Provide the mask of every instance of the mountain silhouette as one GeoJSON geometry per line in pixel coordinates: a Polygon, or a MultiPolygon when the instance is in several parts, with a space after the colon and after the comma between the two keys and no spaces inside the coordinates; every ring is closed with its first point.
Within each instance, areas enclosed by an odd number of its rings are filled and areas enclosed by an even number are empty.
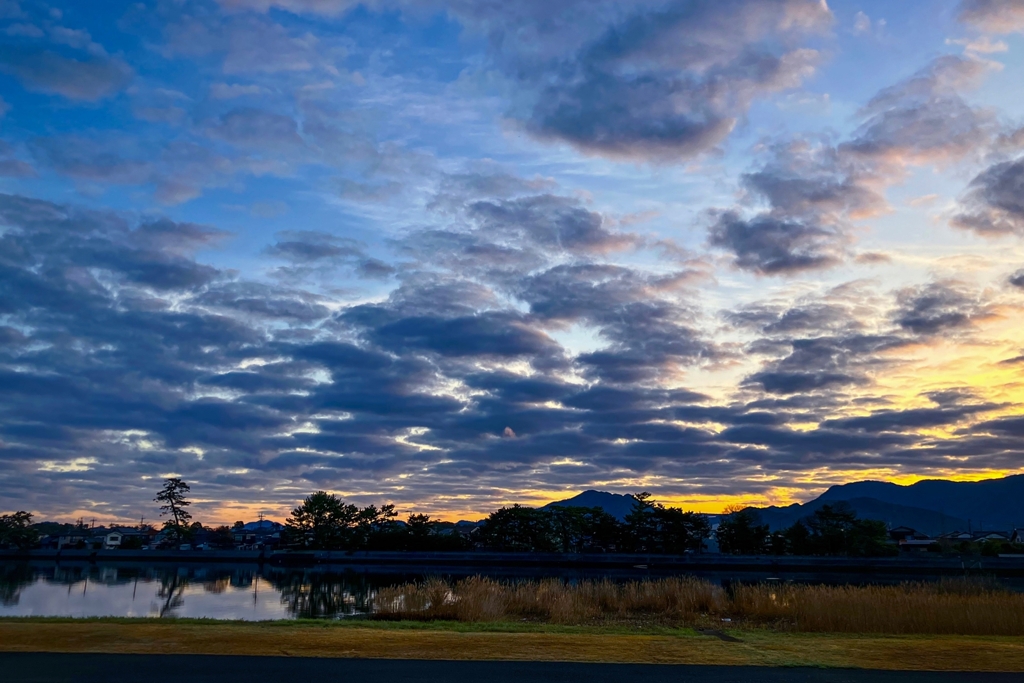
{"type": "Polygon", "coordinates": [[[945,480],[924,480],[908,486],[903,486],[886,482],[866,481],[834,486],[827,490],[818,500],[830,501],[872,498],[882,502],[936,511],[949,516],[969,520],[975,529],[1006,530],[1024,526],[1024,475],[1016,475],[1008,477],[974,482],[957,482],[945,480]]]}
{"type": "Polygon", "coordinates": [[[565,500],[553,502],[546,505],[540,509],[547,509],[558,506],[565,507],[596,507],[600,508],[620,521],[624,519],[631,511],[635,499],[630,495],[617,494],[592,490],[588,490],[573,497],[565,500]]]}
{"type": "Polygon", "coordinates": [[[956,530],[991,530],[1010,531],[1016,528],[1024,528],[1024,475],[1014,475],[1009,477],[973,482],[958,482],[946,480],[925,480],[906,486],[882,481],[865,481],[833,486],[816,499],[805,504],[757,509],[764,523],[769,524],[773,530],[786,527],[812,514],[823,505],[846,501],[863,518],[883,520],[893,526],[908,526],[927,534],[934,535],[956,530]]]}
{"type": "Polygon", "coordinates": [[[860,518],[885,521],[890,527],[906,526],[931,536],[937,536],[950,531],[969,529],[967,520],[946,515],[936,511],[887,503],[871,498],[855,498],[847,500],[824,500],[819,498],[806,504],[795,504],[783,507],[753,508],[760,516],[762,523],[768,524],[772,531],[784,529],[811,515],[826,504],[847,503],[860,518]]]}

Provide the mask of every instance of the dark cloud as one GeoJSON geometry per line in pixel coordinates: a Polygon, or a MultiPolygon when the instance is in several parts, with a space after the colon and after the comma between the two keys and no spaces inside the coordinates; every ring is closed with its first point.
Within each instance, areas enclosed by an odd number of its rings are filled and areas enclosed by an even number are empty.
{"type": "Polygon", "coordinates": [[[226,309],[253,316],[288,321],[310,322],[325,319],[330,313],[330,309],[322,304],[323,299],[307,292],[267,286],[254,283],[230,282],[211,287],[194,299],[197,304],[215,309],[226,309]]]}
{"type": "Polygon", "coordinates": [[[712,246],[729,250],[735,254],[734,262],[737,267],[767,275],[790,273],[823,268],[835,265],[842,260],[842,234],[835,230],[807,224],[798,220],[788,220],[762,215],[746,221],[734,212],[724,212],[718,216],[709,231],[709,242],[712,246]]]}
{"type": "Polygon", "coordinates": [[[550,324],[580,323],[592,328],[608,345],[605,349],[580,355],[577,361],[593,376],[619,382],[642,381],[717,357],[720,353],[698,328],[698,311],[681,303],[672,295],[687,283],[685,276],[651,277],[626,268],[606,265],[566,265],[554,267],[523,279],[516,289],[516,296],[528,304],[531,315],[550,324]]]}
{"type": "Polygon", "coordinates": [[[1009,279],[1009,282],[1012,286],[1020,288],[1024,288],[1024,269],[1022,269],[1013,274],[1009,279]]]}
{"type": "Polygon", "coordinates": [[[605,225],[605,219],[601,214],[585,209],[577,201],[548,194],[508,200],[475,201],[466,206],[467,216],[495,241],[507,240],[516,242],[523,241],[531,242],[544,249],[562,249],[573,252],[598,253],[621,250],[637,244],[637,238],[632,235],[612,232],[605,225]]]}
{"type": "Polygon", "coordinates": [[[885,301],[877,300],[871,290],[857,283],[833,288],[823,297],[809,297],[789,304],[767,303],[750,305],[724,314],[725,319],[738,328],[754,335],[746,347],[746,352],[764,357],[762,369],[745,378],[746,386],[759,387],[768,393],[795,397],[801,394],[815,394],[815,400],[800,409],[824,410],[844,392],[855,387],[871,385],[874,375],[892,366],[894,352],[915,340],[884,321],[880,322],[872,319],[885,301]]]}
{"type": "Polygon", "coordinates": [[[885,353],[906,344],[905,340],[889,335],[852,334],[788,339],[783,341],[782,348],[788,347],[788,353],[779,359],[769,362],[766,370],[751,375],[747,380],[748,384],[760,385],[766,392],[778,394],[794,394],[869,383],[870,373],[885,364],[881,357],[885,353]]]}
{"type": "Polygon", "coordinates": [[[27,90],[51,94],[57,94],[72,100],[94,101],[112,95],[127,86],[133,75],[131,68],[122,61],[105,56],[92,55],[80,58],[64,56],[53,51],[37,47],[0,45],[0,72],[16,77],[27,90]]]}
{"type": "Polygon", "coordinates": [[[264,251],[266,255],[282,259],[297,264],[307,264],[315,262],[358,257],[363,257],[362,245],[354,240],[339,237],[326,233],[310,231],[281,232],[276,243],[267,247],[264,251]]]}
{"type": "Polygon", "coordinates": [[[530,328],[521,316],[504,312],[484,312],[471,316],[442,319],[425,316],[393,318],[390,312],[378,307],[356,307],[345,314],[345,320],[371,328],[367,336],[377,345],[394,352],[427,351],[453,357],[510,357],[531,356],[557,352],[559,347],[543,333],[530,328]]]}
{"type": "MultiPolygon", "coordinates": [[[[859,113],[861,124],[851,139],[838,145],[799,139],[768,146],[769,160],[759,169],[742,176],[742,185],[752,200],[766,204],[768,208],[753,214],[736,209],[713,212],[708,244],[735,253],[735,266],[768,276],[830,267],[847,260],[853,222],[879,215],[889,209],[881,189],[903,175],[905,166],[922,164],[943,165],[973,154],[982,155],[999,131],[993,113],[969,106],[960,96],[960,91],[977,85],[993,66],[977,59],[948,55],[938,58],[911,77],[879,92],[859,113]]],[[[969,199],[973,213],[955,219],[963,227],[992,231],[1007,231],[1005,209],[991,204],[1006,190],[995,176],[1007,171],[1000,168],[989,176],[977,179],[969,199]],[[998,226],[992,219],[999,212],[998,226]]],[[[878,261],[876,254],[861,255],[856,260],[878,261]]],[[[1012,190],[1013,178],[1007,178],[1005,183],[1012,190]]]]}
{"type": "Polygon", "coordinates": [[[296,282],[311,278],[329,280],[342,268],[365,280],[387,280],[398,271],[397,267],[366,254],[366,245],[347,238],[340,238],[331,233],[312,230],[292,230],[278,233],[278,241],[262,251],[267,256],[286,261],[290,264],[274,269],[273,274],[283,280],[296,282]]]}
{"type": "Polygon", "coordinates": [[[526,126],[538,136],[563,140],[585,151],[617,157],[653,159],[682,159],[705,152],[724,140],[754,99],[797,86],[814,71],[820,56],[814,49],[777,47],[801,35],[828,27],[832,17],[825,4],[811,0],[730,0],[712,3],[681,0],[616,21],[600,35],[548,67],[533,111],[526,126]]]}
{"type": "Polygon", "coordinates": [[[1024,158],[1013,161],[998,163],[990,167],[974,178],[961,202],[960,211],[952,220],[952,225],[987,235],[1011,234],[1024,235],[1024,158]]]}
{"type": "Polygon", "coordinates": [[[737,210],[716,212],[709,230],[709,244],[735,253],[734,264],[740,268],[767,275],[792,273],[835,266],[846,258],[851,220],[877,215],[885,209],[886,203],[876,190],[872,173],[829,144],[799,139],[770,146],[768,163],[742,177],[742,183],[751,200],[767,204],[767,209],[747,218],[737,210]]]}
{"type": "Polygon", "coordinates": [[[902,290],[897,297],[898,307],[894,315],[894,320],[898,326],[910,332],[926,337],[968,329],[977,322],[993,315],[992,307],[981,299],[978,294],[960,283],[948,281],[932,283],[928,285],[902,290]]]}
{"type": "Polygon", "coordinates": [[[877,411],[865,417],[845,418],[825,421],[821,424],[825,428],[871,433],[890,432],[911,432],[916,430],[955,426],[965,420],[982,413],[991,411],[999,406],[992,404],[979,404],[951,407],[927,408],[877,411]]]}

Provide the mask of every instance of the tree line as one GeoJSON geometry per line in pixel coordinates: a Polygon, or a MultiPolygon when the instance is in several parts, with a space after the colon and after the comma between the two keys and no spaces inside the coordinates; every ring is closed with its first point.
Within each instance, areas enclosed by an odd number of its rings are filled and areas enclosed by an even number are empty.
{"type": "Polygon", "coordinates": [[[470,533],[462,533],[453,523],[434,520],[424,514],[412,514],[403,522],[399,522],[393,505],[359,507],[345,502],[335,495],[320,491],[309,496],[294,510],[286,523],[285,544],[297,548],[328,550],[469,550],[477,547],[504,552],[552,552],[577,553],[598,551],[678,554],[705,551],[712,527],[706,515],[665,506],[653,500],[648,493],[636,494],[633,508],[622,523],[600,508],[554,506],[538,509],[515,505],[494,511],[470,533]]]}
{"type": "MultiPolygon", "coordinates": [[[[755,510],[745,509],[723,516],[714,532],[707,515],[661,504],[646,492],[635,494],[631,511],[621,521],[599,508],[555,506],[539,509],[515,505],[494,511],[479,525],[461,528],[453,523],[433,519],[427,514],[411,513],[401,522],[393,504],[360,507],[320,490],[306,497],[289,515],[281,536],[282,546],[293,549],[326,550],[429,551],[469,551],[477,548],[504,552],[552,552],[565,553],[610,552],[664,554],[699,553],[705,551],[713,535],[722,553],[749,555],[881,556],[895,553],[883,521],[859,519],[846,504],[825,505],[809,517],[784,530],[772,532],[759,519],[755,510]]],[[[242,522],[209,530],[191,519],[190,485],[179,478],[168,478],[155,498],[165,519],[162,531],[170,546],[191,541],[199,530],[206,531],[211,547],[233,547],[234,532],[242,528],[242,522]]],[[[0,546],[32,547],[39,538],[26,511],[0,517],[0,546]]]]}
{"type": "Polygon", "coordinates": [[[743,555],[803,555],[873,557],[898,554],[898,549],[890,543],[886,524],[879,520],[860,519],[847,503],[839,503],[832,505],[824,505],[813,514],[785,529],[771,532],[768,525],[761,524],[756,512],[749,508],[724,516],[715,532],[721,553],[743,555]]]}

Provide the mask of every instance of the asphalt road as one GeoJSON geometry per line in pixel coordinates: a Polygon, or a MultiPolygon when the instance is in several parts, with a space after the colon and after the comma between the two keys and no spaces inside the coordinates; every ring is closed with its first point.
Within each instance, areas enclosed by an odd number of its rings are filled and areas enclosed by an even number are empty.
{"type": "Polygon", "coordinates": [[[251,683],[306,682],[325,683],[362,681],[374,683],[625,683],[632,681],[647,683],[997,683],[1021,682],[1021,674],[893,672],[823,669],[555,663],[332,659],[227,656],[0,653],[0,679],[5,683],[216,683],[238,682],[251,683]]]}

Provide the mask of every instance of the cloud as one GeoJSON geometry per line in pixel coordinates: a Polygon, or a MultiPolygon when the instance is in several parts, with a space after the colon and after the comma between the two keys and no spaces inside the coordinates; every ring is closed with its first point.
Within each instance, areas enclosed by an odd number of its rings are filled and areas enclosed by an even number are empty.
{"type": "Polygon", "coordinates": [[[960,283],[953,281],[944,281],[902,290],[898,293],[897,300],[898,306],[893,319],[899,327],[924,337],[946,334],[970,328],[977,322],[993,316],[992,307],[984,302],[979,295],[960,283]]]}
{"type": "Polygon", "coordinates": [[[960,97],[959,91],[977,86],[992,68],[992,64],[975,59],[947,55],[937,58],[910,78],[879,92],[859,113],[863,121],[851,140],[840,146],[841,151],[868,161],[886,162],[899,166],[907,164],[943,164],[984,150],[996,128],[995,116],[990,112],[971,107],[960,97]]]}
{"type": "MultiPolygon", "coordinates": [[[[852,222],[885,214],[890,209],[883,195],[885,187],[904,176],[907,165],[944,165],[974,154],[980,158],[998,136],[999,126],[993,113],[971,107],[960,96],[958,91],[978,85],[992,66],[977,59],[947,55],[936,59],[913,76],[880,91],[859,113],[862,122],[851,139],[838,144],[797,139],[766,145],[770,160],[761,168],[742,176],[742,185],[749,197],[767,204],[767,209],[751,214],[738,208],[710,212],[709,245],[733,252],[735,267],[766,275],[785,274],[832,267],[846,260],[853,233],[852,222]]],[[[999,191],[988,189],[999,172],[995,171],[989,177],[977,179],[968,201],[974,211],[960,214],[954,221],[962,227],[994,232],[1007,230],[1006,209],[989,205],[999,191]]]]}
{"type": "Polygon", "coordinates": [[[871,27],[871,20],[869,16],[862,11],[858,11],[854,19],[854,25],[853,29],[855,34],[862,34],[870,31],[871,27]]]}
{"type": "Polygon", "coordinates": [[[316,14],[328,16],[336,16],[360,4],[357,0],[217,0],[224,8],[231,10],[248,10],[266,12],[273,8],[300,14],[316,14]]]}
{"type": "Polygon", "coordinates": [[[208,135],[240,147],[285,151],[304,146],[296,122],[292,117],[252,108],[240,108],[232,110],[221,117],[219,121],[207,129],[208,135]]]}
{"type": "Polygon", "coordinates": [[[959,9],[959,20],[984,31],[1003,34],[1018,32],[1024,32],[1024,6],[1015,0],[962,0],[959,9]]]}
{"type": "Polygon", "coordinates": [[[834,230],[795,220],[762,215],[746,221],[734,212],[724,212],[718,216],[709,231],[709,244],[734,252],[736,267],[766,275],[793,273],[824,268],[838,264],[843,258],[841,233],[834,230]]]}
{"type": "Polygon", "coordinates": [[[686,287],[686,277],[668,276],[660,278],[646,275],[630,269],[608,265],[579,265],[558,265],[526,277],[516,285],[515,296],[528,304],[532,315],[551,324],[583,323],[593,328],[609,345],[604,349],[580,355],[577,362],[593,377],[615,382],[634,382],[677,373],[683,368],[713,359],[719,355],[713,343],[704,337],[697,324],[698,312],[671,296],[686,287]]]}
{"type": "Polygon", "coordinates": [[[609,231],[602,215],[585,209],[572,199],[551,195],[539,195],[509,200],[483,200],[470,203],[467,208],[468,217],[478,223],[481,231],[514,239],[525,239],[543,248],[553,248],[585,253],[602,253],[629,248],[637,243],[636,236],[609,231]]]}
{"type": "MultiPolygon", "coordinates": [[[[225,186],[238,174],[285,173],[290,169],[279,159],[268,161],[247,149],[239,150],[232,156],[223,155],[210,145],[182,138],[162,142],[112,131],[100,131],[85,135],[54,135],[32,139],[28,145],[39,164],[90,187],[112,185],[152,185],[157,201],[170,205],[186,202],[201,196],[207,188],[225,186]]],[[[247,144],[245,124],[216,130],[219,134],[238,137],[240,147],[247,144]]],[[[267,144],[280,146],[281,139],[267,144]]]]}
{"type": "Polygon", "coordinates": [[[959,211],[950,222],[956,227],[977,232],[984,235],[1024,234],[1024,158],[998,163],[988,168],[973,179],[960,203],[959,211]]]}
{"type": "MultiPolygon", "coordinates": [[[[16,158],[14,151],[6,142],[0,141],[0,177],[23,178],[37,176],[35,169],[29,164],[16,158]]],[[[2,106],[2,101],[0,101],[0,106],[2,106]]]]}
{"type": "Polygon", "coordinates": [[[811,0],[729,0],[722,2],[673,2],[661,9],[640,12],[617,23],[545,71],[535,107],[526,122],[527,129],[541,138],[563,140],[586,152],[624,158],[675,160],[690,158],[712,149],[726,138],[755,99],[800,85],[815,69],[821,57],[815,50],[806,48],[779,49],[774,46],[827,27],[833,18],[824,3],[811,0]]]}
{"type": "Polygon", "coordinates": [[[248,74],[298,74],[324,70],[332,74],[337,73],[332,60],[344,55],[344,49],[334,41],[323,41],[311,32],[299,33],[265,17],[244,14],[226,17],[178,12],[171,12],[161,27],[165,36],[164,53],[169,56],[204,57],[214,56],[220,59],[221,70],[225,75],[248,74]]]}
{"type": "Polygon", "coordinates": [[[100,56],[92,56],[80,59],[66,56],[42,48],[1,45],[0,50],[0,72],[16,77],[26,89],[35,92],[60,95],[72,100],[95,101],[112,95],[126,87],[133,75],[132,69],[121,60],[100,56]]]}
{"type": "Polygon", "coordinates": [[[214,309],[220,309],[273,320],[290,321],[304,323],[322,320],[329,316],[330,310],[324,303],[323,298],[303,291],[261,285],[257,283],[230,282],[212,286],[194,299],[197,304],[214,309]]]}
{"type": "Polygon", "coordinates": [[[295,281],[314,276],[326,279],[335,275],[338,269],[344,268],[362,278],[386,280],[398,271],[394,266],[367,255],[363,244],[348,238],[343,238],[327,233],[312,231],[287,231],[277,234],[278,241],[264,250],[265,255],[286,261],[290,264],[279,268],[272,272],[278,278],[295,281]]]}
{"type": "Polygon", "coordinates": [[[745,353],[764,358],[761,368],[747,377],[743,383],[749,387],[759,387],[768,393],[789,396],[813,394],[817,403],[807,408],[815,411],[826,410],[830,401],[845,402],[842,392],[872,385],[876,373],[882,372],[894,363],[894,352],[913,343],[914,339],[878,316],[879,310],[890,304],[891,298],[880,296],[864,283],[849,283],[829,290],[822,295],[803,297],[793,302],[785,301],[752,304],[723,313],[725,320],[752,337],[746,344],[745,353]]]}
{"type": "Polygon", "coordinates": [[[947,39],[945,44],[952,45],[959,45],[963,46],[965,54],[973,56],[1001,53],[1007,52],[1009,48],[1008,44],[1000,40],[993,40],[987,36],[982,36],[975,39],[947,39]]]}
{"type": "Polygon", "coordinates": [[[713,222],[709,230],[709,245],[733,252],[735,267],[766,275],[793,273],[830,267],[845,260],[850,221],[877,215],[886,209],[886,202],[876,189],[877,180],[868,172],[831,145],[798,139],[769,147],[770,157],[766,165],[742,176],[742,184],[751,197],[767,204],[767,209],[747,218],[737,209],[712,213],[713,222]]]}
{"type": "Polygon", "coordinates": [[[240,97],[255,96],[266,94],[268,90],[261,86],[253,84],[239,84],[215,83],[210,86],[210,96],[214,99],[222,100],[233,99],[240,97]]]}

